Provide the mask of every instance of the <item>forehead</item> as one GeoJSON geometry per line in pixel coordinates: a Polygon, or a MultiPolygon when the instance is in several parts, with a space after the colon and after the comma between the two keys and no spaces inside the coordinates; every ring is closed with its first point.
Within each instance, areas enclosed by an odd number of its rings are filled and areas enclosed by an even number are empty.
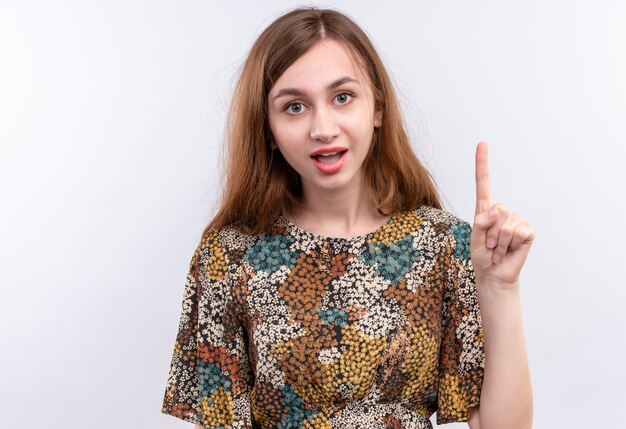
{"type": "Polygon", "coordinates": [[[365,75],[358,59],[343,43],[333,40],[326,39],[318,42],[288,67],[275,83],[269,94],[274,93],[283,86],[305,87],[309,86],[314,87],[318,85],[324,86],[331,81],[347,76],[357,78],[363,83],[368,82],[367,76],[365,75]]]}

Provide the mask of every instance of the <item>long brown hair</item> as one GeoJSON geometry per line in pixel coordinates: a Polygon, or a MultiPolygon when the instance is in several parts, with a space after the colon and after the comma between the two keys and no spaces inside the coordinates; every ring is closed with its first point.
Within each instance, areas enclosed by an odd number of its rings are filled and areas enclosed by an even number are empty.
{"type": "Polygon", "coordinates": [[[272,136],[267,116],[268,94],[274,84],[287,68],[319,41],[329,39],[341,42],[345,45],[369,77],[377,105],[382,111],[382,125],[375,129],[373,140],[363,166],[369,194],[375,203],[380,214],[385,215],[426,205],[441,209],[442,205],[433,179],[412,150],[392,83],[380,58],[368,37],[356,23],[338,11],[313,7],[302,7],[284,14],[267,27],[254,43],[243,65],[229,112],[225,131],[226,155],[225,181],[218,211],[204,231],[229,226],[243,232],[256,234],[268,231],[273,221],[279,213],[289,212],[289,207],[298,206],[302,188],[300,176],[286,161],[279,150],[271,150],[272,136]]]}

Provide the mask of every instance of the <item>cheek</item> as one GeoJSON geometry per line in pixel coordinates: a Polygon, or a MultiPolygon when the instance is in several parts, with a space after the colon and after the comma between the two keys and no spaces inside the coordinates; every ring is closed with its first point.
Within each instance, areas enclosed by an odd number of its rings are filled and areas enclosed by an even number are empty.
{"type": "Polygon", "coordinates": [[[350,127],[351,138],[356,145],[355,149],[363,152],[367,152],[370,145],[374,136],[374,132],[373,123],[371,127],[368,121],[364,120],[364,121],[354,125],[351,129],[350,127]]]}
{"type": "Polygon", "coordinates": [[[361,106],[358,111],[353,113],[352,115],[346,116],[345,120],[346,120],[345,124],[352,132],[354,134],[361,136],[365,136],[369,135],[373,132],[374,126],[374,119],[372,113],[368,110],[366,106],[361,106]]]}
{"type": "Polygon", "coordinates": [[[275,121],[270,127],[275,138],[281,145],[289,150],[290,149],[301,146],[306,143],[306,124],[302,121],[275,121]]]}

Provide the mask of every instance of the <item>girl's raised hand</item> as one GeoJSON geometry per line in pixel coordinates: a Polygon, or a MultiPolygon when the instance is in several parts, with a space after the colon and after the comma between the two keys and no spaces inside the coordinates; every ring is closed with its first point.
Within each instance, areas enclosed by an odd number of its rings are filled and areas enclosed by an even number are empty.
{"type": "Polygon", "coordinates": [[[477,147],[476,154],[476,210],[471,235],[470,255],[477,283],[496,285],[512,288],[518,284],[520,272],[535,237],[535,233],[533,225],[524,219],[517,213],[511,213],[506,206],[492,203],[490,181],[488,167],[488,154],[486,142],[480,142],[477,147]]]}

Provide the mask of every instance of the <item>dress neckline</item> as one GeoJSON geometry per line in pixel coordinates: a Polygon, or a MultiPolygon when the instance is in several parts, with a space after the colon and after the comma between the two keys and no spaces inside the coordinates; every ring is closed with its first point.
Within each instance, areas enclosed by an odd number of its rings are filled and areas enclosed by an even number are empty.
{"type": "Polygon", "coordinates": [[[349,237],[336,237],[319,234],[307,230],[299,226],[289,219],[284,214],[280,213],[278,217],[280,221],[282,221],[292,235],[309,237],[307,238],[318,240],[324,240],[338,242],[350,242],[363,240],[367,240],[391,224],[395,217],[398,216],[398,213],[394,213],[382,224],[373,230],[365,234],[349,237]]]}

